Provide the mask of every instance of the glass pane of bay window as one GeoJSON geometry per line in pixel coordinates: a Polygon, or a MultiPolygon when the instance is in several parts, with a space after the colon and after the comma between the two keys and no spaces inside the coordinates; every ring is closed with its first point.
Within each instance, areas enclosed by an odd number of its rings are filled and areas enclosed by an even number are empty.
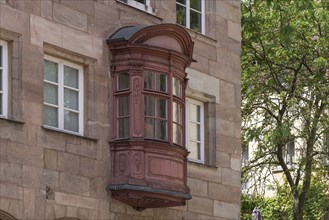
{"type": "Polygon", "coordinates": [[[148,139],[149,138],[155,139],[156,129],[156,119],[152,118],[145,118],[145,135],[148,139]]]}
{"type": "Polygon", "coordinates": [[[130,85],[130,77],[128,73],[120,73],[119,75],[118,73],[117,82],[117,89],[118,91],[122,90],[129,89],[130,85]]]}
{"type": "Polygon", "coordinates": [[[53,84],[45,83],[44,86],[44,101],[47,103],[57,105],[58,103],[58,86],[53,84]]]}
{"type": "Polygon", "coordinates": [[[179,78],[173,77],[173,95],[180,97],[182,97],[182,84],[181,80],[177,79],[179,78]]]}
{"type": "Polygon", "coordinates": [[[158,120],[158,131],[157,138],[160,140],[165,140],[163,141],[167,140],[167,121],[165,120],[158,120]]]}
{"type": "Polygon", "coordinates": [[[173,141],[175,144],[182,145],[182,129],[181,125],[179,125],[175,123],[173,123],[173,141]]]}
{"type": "Polygon", "coordinates": [[[3,100],[2,96],[2,93],[0,93],[0,115],[4,114],[3,113],[3,109],[2,111],[3,108],[2,101],[3,103],[2,98],[3,100]]]}
{"type": "Polygon", "coordinates": [[[179,104],[175,102],[173,102],[173,121],[179,124],[182,124],[182,106],[179,104]]]}
{"type": "Polygon", "coordinates": [[[159,105],[158,103],[159,108],[158,113],[159,111],[159,116],[158,114],[159,118],[161,118],[166,119],[167,117],[167,100],[165,99],[160,98],[158,99],[159,105]]]}
{"type": "Polygon", "coordinates": [[[68,89],[65,88],[64,91],[64,107],[76,110],[78,110],[78,93],[79,95],[78,91],[76,91],[68,89]]]}
{"type": "Polygon", "coordinates": [[[48,60],[44,60],[44,79],[53,82],[58,82],[58,64],[54,62],[48,60]]]}
{"type": "Polygon", "coordinates": [[[2,81],[3,77],[2,70],[0,66],[0,92],[3,92],[3,79],[2,81]]]}
{"type": "Polygon", "coordinates": [[[77,113],[66,110],[64,110],[64,129],[67,130],[77,132],[79,131],[79,114],[77,113]]]}
{"type": "Polygon", "coordinates": [[[167,76],[168,75],[164,74],[150,71],[146,71],[144,74],[144,88],[148,90],[158,91],[162,92],[166,92],[167,90],[167,76]]]}
{"type": "Polygon", "coordinates": [[[118,115],[117,115],[118,117],[125,116],[129,115],[130,114],[129,105],[130,107],[129,102],[129,96],[120,96],[117,98],[118,102],[117,100],[118,110],[118,115]]]}
{"type": "Polygon", "coordinates": [[[58,127],[58,109],[56,107],[52,107],[50,106],[44,105],[44,124],[48,126],[54,127],[58,127]]]}
{"type": "Polygon", "coordinates": [[[201,11],[201,0],[190,0],[190,6],[193,10],[194,9],[198,11],[201,11]]]}
{"type": "Polygon", "coordinates": [[[69,86],[74,88],[78,88],[78,70],[71,67],[69,67],[64,65],[64,85],[69,86]]]}
{"type": "Polygon", "coordinates": [[[125,138],[129,137],[129,127],[130,129],[129,122],[129,117],[125,117],[123,118],[119,118],[118,121],[118,137],[121,138],[125,138]]]}
{"type": "Polygon", "coordinates": [[[145,96],[144,105],[144,113],[145,111],[144,115],[147,116],[151,116],[155,117],[156,115],[156,98],[153,96],[145,96]]]}

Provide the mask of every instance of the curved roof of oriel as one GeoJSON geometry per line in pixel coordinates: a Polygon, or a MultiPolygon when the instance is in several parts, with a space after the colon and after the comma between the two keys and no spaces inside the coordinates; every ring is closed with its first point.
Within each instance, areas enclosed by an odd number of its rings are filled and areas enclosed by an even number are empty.
{"type": "Polygon", "coordinates": [[[182,27],[175,24],[171,24],[161,24],[146,26],[131,26],[121,27],[108,38],[106,42],[110,45],[120,42],[125,42],[128,44],[142,44],[150,39],[162,36],[168,37],[173,39],[177,41],[181,48],[180,48],[183,53],[191,59],[192,59],[193,49],[194,44],[188,32],[182,27]]]}

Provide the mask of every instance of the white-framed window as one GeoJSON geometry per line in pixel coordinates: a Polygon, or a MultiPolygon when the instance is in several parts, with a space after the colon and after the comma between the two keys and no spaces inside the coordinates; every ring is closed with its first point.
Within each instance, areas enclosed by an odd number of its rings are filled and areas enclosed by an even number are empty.
{"type": "Polygon", "coordinates": [[[291,166],[294,160],[295,156],[295,140],[292,140],[288,142],[285,147],[283,154],[283,158],[286,164],[291,166]]]}
{"type": "Polygon", "coordinates": [[[188,28],[199,32],[203,34],[205,34],[205,0],[176,0],[176,23],[184,26],[188,28]]]}
{"type": "Polygon", "coordinates": [[[243,146],[242,144],[242,166],[246,166],[249,160],[249,146],[248,144],[244,144],[243,146]]]}
{"type": "Polygon", "coordinates": [[[146,12],[151,14],[155,14],[154,11],[151,6],[150,0],[118,0],[125,3],[131,6],[132,7],[133,7],[146,12]]]}
{"type": "Polygon", "coordinates": [[[187,140],[186,141],[187,149],[188,149],[190,153],[188,157],[188,159],[195,162],[204,163],[204,107],[204,103],[200,101],[188,98],[186,100],[186,136],[187,140]]]}
{"type": "Polygon", "coordinates": [[[2,117],[7,118],[8,116],[8,44],[6,41],[0,40],[0,117],[2,117]]]}
{"type": "Polygon", "coordinates": [[[83,67],[65,60],[64,60],[46,55],[44,57],[44,100],[43,123],[45,127],[72,133],[83,135],[83,67]]]}

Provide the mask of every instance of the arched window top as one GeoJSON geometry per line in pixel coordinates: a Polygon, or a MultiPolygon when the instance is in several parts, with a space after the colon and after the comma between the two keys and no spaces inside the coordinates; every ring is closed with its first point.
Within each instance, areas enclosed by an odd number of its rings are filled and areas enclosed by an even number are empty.
{"type": "Polygon", "coordinates": [[[3,220],[17,220],[15,217],[8,213],[2,210],[0,210],[0,219],[3,220]]]}
{"type": "Polygon", "coordinates": [[[193,47],[194,44],[190,36],[185,29],[177,25],[173,24],[157,24],[159,25],[145,26],[141,26],[137,27],[133,26],[123,27],[119,29],[108,38],[107,41],[108,44],[113,46],[119,43],[125,42],[125,44],[135,44],[152,46],[157,47],[164,49],[171,50],[184,54],[186,56],[192,61],[193,47]]]}

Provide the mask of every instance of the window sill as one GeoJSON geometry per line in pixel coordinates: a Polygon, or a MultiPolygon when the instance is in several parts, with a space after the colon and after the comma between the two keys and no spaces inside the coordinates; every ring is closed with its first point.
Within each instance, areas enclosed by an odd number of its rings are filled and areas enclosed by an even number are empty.
{"type": "Polygon", "coordinates": [[[189,160],[188,159],[188,163],[191,164],[203,167],[205,167],[217,169],[219,167],[217,166],[208,164],[200,162],[189,160]]]}
{"type": "Polygon", "coordinates": [[[70,136],[79,137],[83,139],[89,140],[97,142],[98,140],[98,139],[90,137],[85,136],[78,134],[72,133],[57,129],[48,127],[46,126],[40,126],[47,131],[52,132],[65,134],[70,136]]]}
{"type": "Polygon", "coordinates": [[[117,0],[115,1],[119,3],[119,4],[127,6],[131,8],[136,9],[147,14],[157,18],[160,20],[162,20],[161,18],[157,16],[157,10],[149,6],[144,5],[145,9],[143,9],[140,7],[130,4],[123,2],[119,0],[117,0]]]}
{"type": "Polygon", "coordinates": [[[21,120],[12,118],[7,118],[0,116],[0,120],[8,121],[11,122],[19,124],[25,124],[25,122],[21,120]]]}

